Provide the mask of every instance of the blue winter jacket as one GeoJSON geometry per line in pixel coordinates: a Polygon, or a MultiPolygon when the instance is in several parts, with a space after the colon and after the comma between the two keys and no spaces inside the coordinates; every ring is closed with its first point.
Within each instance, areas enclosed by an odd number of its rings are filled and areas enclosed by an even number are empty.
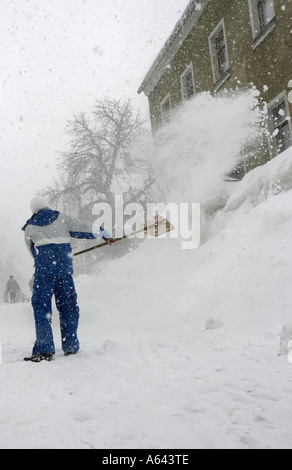
{"type": "Polygon", "coordinates": [[[35,260],[35,276],[49,276],[60,277],[73,274],[73,259],[70,238],[87,239],[103,238],[105,240],[110,238],[109,233],[101,227],[98,233],[93,233],[91,224],[50,209],[42,209],[33,215],[26,223],[22,229],[25,233],[25,241],[28,249],[35,260]]]}

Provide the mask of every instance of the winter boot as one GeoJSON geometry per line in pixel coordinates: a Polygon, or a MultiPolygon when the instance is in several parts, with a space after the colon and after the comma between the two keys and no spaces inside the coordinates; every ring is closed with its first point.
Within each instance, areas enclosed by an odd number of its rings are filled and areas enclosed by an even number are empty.
{"type": "Polygon", "coordinates": [[[37,363],[43,361],[53,361],[54,357],[54,355],[52,354],[36,354],[38,355],[33,355],[29,357],[25,357],[23,360],[23,361],[28,362],[35,362],[37,363]]]}

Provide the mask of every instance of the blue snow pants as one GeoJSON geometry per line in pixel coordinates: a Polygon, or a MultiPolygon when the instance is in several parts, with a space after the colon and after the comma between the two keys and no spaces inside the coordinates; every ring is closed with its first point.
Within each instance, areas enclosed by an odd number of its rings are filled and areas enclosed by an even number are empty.
{"type": "Polygon", "coordinates": [[[77,296],[74,284],[73,277],[70,275],[59,277],[36,276],[34,282],[32,304],[34,312],[36,332],[36,341],[33,350],[33,354],[55,354],[55,348],[51,324],[52,318],[52,298],[55,294],[55,302],[59,314],[61,334],[62,348],[65,353],[73,353],[79,351],[79,343],[77,333],[79,318],[79,308],[77,302],[77,296]]]}

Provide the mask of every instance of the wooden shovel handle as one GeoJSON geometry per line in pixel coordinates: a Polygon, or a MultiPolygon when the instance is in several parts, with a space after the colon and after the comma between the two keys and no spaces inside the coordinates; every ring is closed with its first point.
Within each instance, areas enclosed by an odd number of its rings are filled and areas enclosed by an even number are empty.
{"type": "MultiPolygon", "coordinates": [[[[167,219],[163,219],[159,221],[158,222],[158,218],[156,218],[156,222],[148,226],[146,221],[142,229],[132,232],[129,234],[119,238],[114,239],[112,243],[115,243],[124,239],[129,238],[139,233],[145,232],[153,228],[156,228],[164,223],[168,224],[169,226],[169,223],[167,219]]],[[[98,245],[96,245],[90,248],[88,248],[73,254],[73,256],[76,256],[89,252],[107,245],[107,241],[98,245]]]]}

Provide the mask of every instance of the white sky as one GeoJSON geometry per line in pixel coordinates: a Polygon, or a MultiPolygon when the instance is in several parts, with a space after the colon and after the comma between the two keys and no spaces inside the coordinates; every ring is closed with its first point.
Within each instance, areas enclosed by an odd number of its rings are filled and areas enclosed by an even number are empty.
{"type": "Polygon", "coordinates": [[[57,152],[67,149],[65,130],[66,120],[71,119],[74,113],[90,110],[96,98],[131,98],[135,107],[148,113],[148,102],[144,95],[138,96],[137,91],[146,73],[189,2],[185,0],[1,0],[0,31],[0,77],[1,91],[0,114],[0,193],[1,199],[0,220],[7,219],[17,228],[30,216],[29,201],[36,191],[51,183],[55,170],[57,152]]]}

